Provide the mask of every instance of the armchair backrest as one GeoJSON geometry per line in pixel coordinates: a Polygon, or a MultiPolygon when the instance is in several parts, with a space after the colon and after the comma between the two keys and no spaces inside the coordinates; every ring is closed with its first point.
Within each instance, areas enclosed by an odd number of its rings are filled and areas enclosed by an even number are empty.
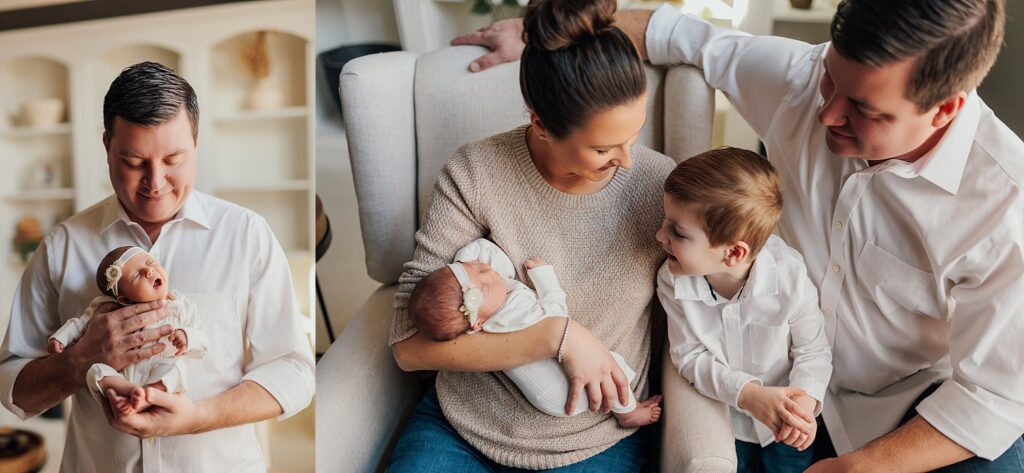
{"type": "MultiPolygon", "coordinates": [[[[341,74],[340,87],[342,106],[356,191],[368,273],[373,279],[386,284],[397,283],[403,264],[411,259],[415,247],[414,234],[429,202],[435,180],[446,159],[460,146],[527,123],[529,119],[519,88],[519,63],[510,63],[479,73],[468,73],[468,65],[486,51],[479,47],[464,46],[445,48],[421,55],[407,52],[388,53],[360,58],[347,64],[341,74]]],[[[715,96],[697,69],[687,66],[664,68],[648,66],[648,117],[639,142],[679,161],[710,148],[715,96]]]]}

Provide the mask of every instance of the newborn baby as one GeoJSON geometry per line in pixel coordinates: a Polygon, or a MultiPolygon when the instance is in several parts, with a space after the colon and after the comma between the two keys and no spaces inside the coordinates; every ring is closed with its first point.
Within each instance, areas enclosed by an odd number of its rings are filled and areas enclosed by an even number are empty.
{"type": "MultiPolygon", "coordinates": [[[[428,275],[416,286],[411,295],[409,309],[417,329],[433,341],[447,341],[461,335],[482,330],[491,333],[505,333],[521,330],[547,317],[568,317],[565,297],[551,265],[538,258],[529,258],[524,266],[537,291],[514,279],[515,269],[510,259],[498,246],[486,239],[479,239],[456,252],[455,262],[428,275]]],[[[565,407],[569,394],[569,381],[562,367],[556,359],[550,358],[504,371],[531,403],[541,411],[553,416],[566,417],[565,407]]],[[[659,395],[638,403],[630,389],[628,405],[622,406],[617,399],[613,412],[619,424],[627,428],[644,426],[656,422],[661,414],[659,395]]],[[[637,376],[618,353],[612,355],[630,382],[637,376]]],[[[579,402],[572,416],[587,410],[588,402],[579,402]]]]}
{"type": "Polygon", "coordinates": [[[110,397],[121,414],[128,415],[150,407],[143,387],[152,387],[173,393],[186,392],[186,378],[185,363],[177,358],[185,354],[191,358],[203,358],[207,349],[207,343],[195,305],[176,292],[169,292],[166,272],[156,259],[138,247],[124,246],[109,252],[100,263],[96,276],[96,281],[103,295],[93,299],[81,317],[70,319],[50,337],[47,348],[50,353],[60,353],[83,334],[90,318],[104,304],[113,303],[123,306],[167,299],[169,303],[165,307],[170,316],[144,328],[152,329],[169,324],[175,329],[169,336],[154,343],[169,342],[176,350],[167,350],[155,356],[124,368],[120,373],[106,364],[95,364],[88,370],[86,383],[97,401],[103,403],[102,395],[110,397]]]}

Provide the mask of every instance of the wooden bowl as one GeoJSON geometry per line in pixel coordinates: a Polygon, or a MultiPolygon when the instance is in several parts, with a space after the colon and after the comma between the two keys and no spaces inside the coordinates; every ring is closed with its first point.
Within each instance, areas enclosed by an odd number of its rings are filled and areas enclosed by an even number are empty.
{"type": "Polygon", "coordinates": [[[46,462],[46,453],[44,441],[40,435],[30,431],[13,429],[9,427],[0,427],[0,472],[9,473],[30,473],[40,471],[46,462]]]}

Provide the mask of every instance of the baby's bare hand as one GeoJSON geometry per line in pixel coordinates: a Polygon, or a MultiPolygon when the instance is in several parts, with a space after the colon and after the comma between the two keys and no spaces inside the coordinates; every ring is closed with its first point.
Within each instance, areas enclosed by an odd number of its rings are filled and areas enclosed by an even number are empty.
{"type": "Polygon", "coordinates": [[[175,356],[179,356],[183,354],[187,349],[187,336],[185,332],[180,329],[176,329],[168,338],[169,340],[175,348],[177,348],[175,356]]]}
{"type": "Polygon", "coordinates": [[[64,349],[64,345],[56,339],[50,339],[48,342],[47,349],[48,353],[53,354],[57,354],[62,353],[64,349]]]}
{"type": "Polygon", "coordinates": [[[541,266],[547,264],[544,260],[538,257],[531,257],[525,261],[524,266],[526,270],[530,270],[536,267],[541,266]]]}

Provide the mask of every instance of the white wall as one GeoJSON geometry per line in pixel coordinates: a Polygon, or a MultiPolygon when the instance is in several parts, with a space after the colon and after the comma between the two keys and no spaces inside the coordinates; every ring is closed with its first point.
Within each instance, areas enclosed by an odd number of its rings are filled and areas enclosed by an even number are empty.
{"type": "MultiPolygon", "coordinates": [[[[333,100],[318,69],[317,100],[317,190],[332,226],[333,236],[331,247],[317,265],[317,273],[335,333],[339,333],[372,291],[381,285],[367,277],[352,176],[344,132],[333,100]]],[[[389,0],[317,0],[317,30],[316,49],[318,53],[342,45],[371,42],[399,43],[393,8],[389,0]]],[[[318,315],[317,352],[325,351],[329,342],[322,323],[322,316],[318,315]]]]}

